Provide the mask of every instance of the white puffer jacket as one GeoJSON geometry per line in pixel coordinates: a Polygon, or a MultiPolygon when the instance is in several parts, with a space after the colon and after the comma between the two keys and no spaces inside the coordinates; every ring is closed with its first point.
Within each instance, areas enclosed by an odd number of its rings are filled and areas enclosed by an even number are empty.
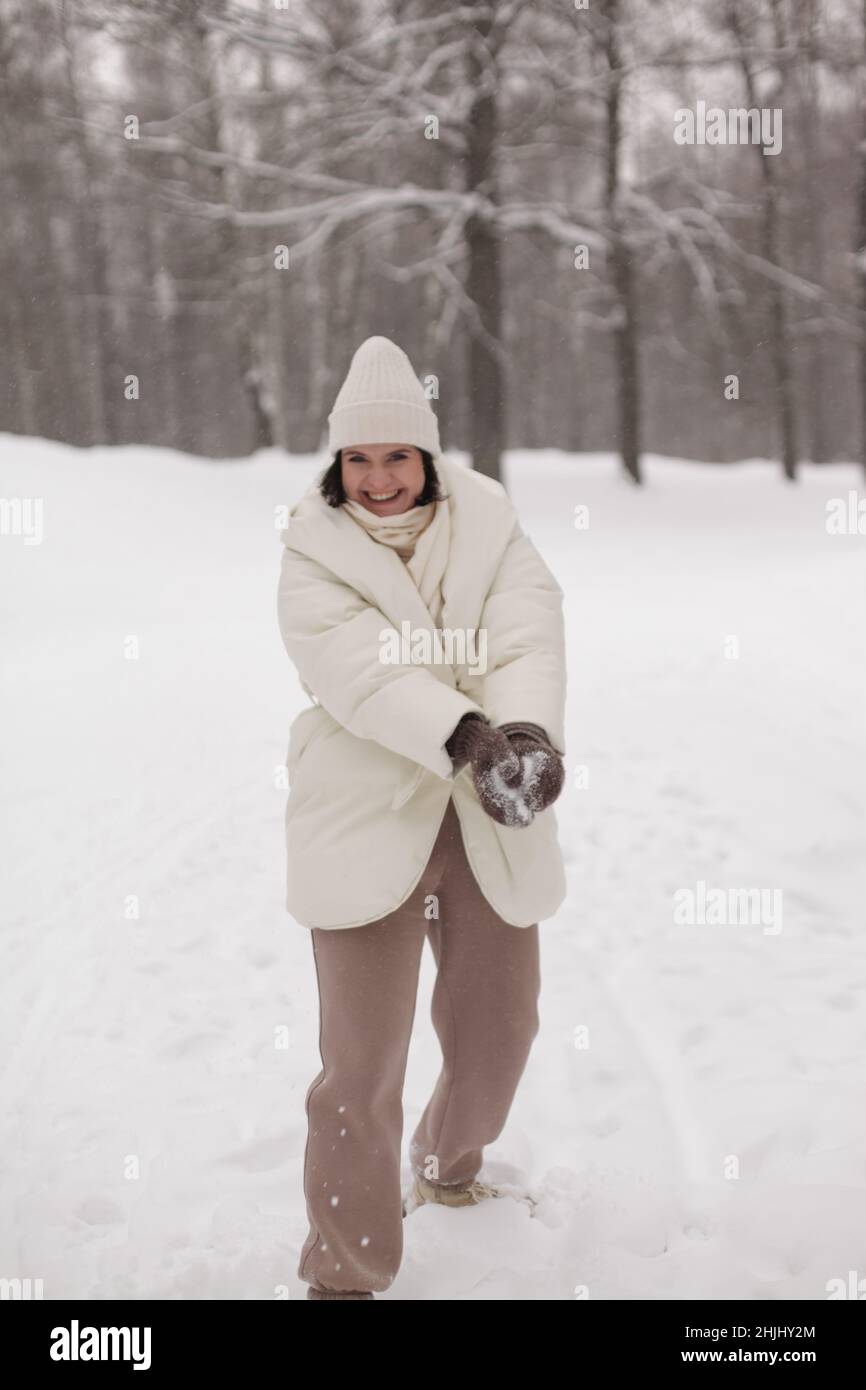
{"type": "Polygon", "coordinates": [[[435,463],[450,507],[451,547],[444,582],[440,629],[486,630],[486,671],[460,664],[394,665],[381,661],[383,631],[434,630],[434,623],[402,560],[392,549],[376,542],[339,507],[331,508],[313,484],[291,511],[283,542],[277,609],[282,638],[312,704],[292,724],[288,753],[289,794],[286,809],[288,911],[302,926],[335,929],[358,926],[388,914],[408,898],[428,862],[449,798],[453,795],[471,868],[486,898],[505,921],[523,928],[553,915],[565,897],[566,885],[554,806],[538,814],[529,827],[500,826],[481,809],[468,765],[455,777],[445,743],[465,712],[481,711],[495,724],[525,720],[543,727],[556,750],[564,756],[565,658],[562,589],[519,524],[513,504],[501,484],[440,456],[435,463]]]}

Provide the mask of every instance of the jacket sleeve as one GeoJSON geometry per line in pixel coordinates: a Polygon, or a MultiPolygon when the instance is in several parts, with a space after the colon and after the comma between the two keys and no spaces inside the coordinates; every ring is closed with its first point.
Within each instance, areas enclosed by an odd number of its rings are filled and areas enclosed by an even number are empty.
{"type": "Polygon", "coordinates": [[[482,610],[481,627],[486,629],[490,665],[484,682],[484,712],[496,727],[505,723],[536,724],[546,731],[550,744],[561,757],[565,750],[564,718],[567,681],[563,608],[564,592],[536,548],[517,521],[482,610]]]}
{"type": "Polygon", "coordinates": [[[372,740],[450,780],[455,770],[444,745],[465,713],[483,713],[475,702],[421,665],[386,665],[380,658],[383,632],[394,630],[383,613],[357,591],[312,559],[284,546],[278,592],[278,616],[282,640],[302,682],[332,717],[352,734],[372,740]]]}

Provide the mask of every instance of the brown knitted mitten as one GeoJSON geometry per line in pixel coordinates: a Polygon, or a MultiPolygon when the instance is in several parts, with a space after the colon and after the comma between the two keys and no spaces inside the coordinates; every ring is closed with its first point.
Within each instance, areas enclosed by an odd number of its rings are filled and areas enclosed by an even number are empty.
{"type": "Polygon", "coordinates": [[[520,758],[523,771],[523,793],[526,804],[534,813],[542,810],[553,803],[561,793],[565,778],[565,771],[562,759],[550,743],[544,729],[532,723],[516,721],[499,726],[499,731],[506,734],[513,748],[520,758]]]}
{"type": "Polygon", "coordinates": [[[474,713],[464,715],[445,745],[457,771],[468,761],[471,766],[474,786],[480,802],[486,813],[502,825],[525,825],[531,822],[533,814],[526,806],[520,792],[522,772],[520,760],[506,734],[494,728],[486,718],[474,713]]]}

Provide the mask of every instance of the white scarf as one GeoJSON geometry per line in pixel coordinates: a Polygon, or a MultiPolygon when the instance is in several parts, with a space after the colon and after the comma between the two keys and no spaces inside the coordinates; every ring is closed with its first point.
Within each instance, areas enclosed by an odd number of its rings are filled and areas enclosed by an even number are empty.
{"type": "Polygon", "coordinates": [[[439,624],[443,604],[442,583],[448,561],[451,534],[449,504],[447,500],[410,508],[406,512],[388,516],[378,516],[350,498],[343,505],[348,514],[377,542],[393,548],[405,564],[435,624],[439,624]]]}

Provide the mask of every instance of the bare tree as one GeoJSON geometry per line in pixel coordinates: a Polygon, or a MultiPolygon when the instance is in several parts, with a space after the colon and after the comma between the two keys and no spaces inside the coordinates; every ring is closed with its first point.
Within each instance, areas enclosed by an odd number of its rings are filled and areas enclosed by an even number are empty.
{"type": "Polygon", "coordinates": [[[468,321],[470,339],[469,360],[470,414],[471,430],[469,446],[475,469],[499,479],[501,455],[505,444],[506,359],[503,338],[503,297],[500,229],[496,213],[500,199],[497,174],[498,122],[498,86],[497,61],[502,29],[496,43],[492,42],[493,11],[473,19],[468,28],[467,41],[468,84],[473,93],[465,123],[467,195],[483,200],[483,206],[469,215],[465,229],[467,259],[466,292],[471,305],[468,321]]]}
{"type": "MultiPolygon", "coordinates": [[[[862,129],[859,153],[858,245],[856,264],[859,279],[861,312],[866,320],[866,0],[862,2],[862,49],[861,94],[862,129]]],[[[866,474],[866,335],[865,333],[860,353],[861,463],[866,474]]]]}
{"type": "Polygon", "coordinates": [[[613,287],[617,306],[617,321],[614,331],[618,385],[618,432],[620,453],[626,474],[636,483],[641,483],[640,452],[640,425],[639,326],[638,322],[636,273],[629,241],[628,218],[624,205],[622,158],[623,132],[623,97],[624,69],[621,0],[602,0],[600,41],[606,67],[606,202],[613,287]]]}
{"type": "Polygon", "coordinates": [[[445,441],[470,448],[475,466],[496,478],[506,446],[619,449],[627,478],[640,481],[642,450],[724,459],[781,449],[788,477],[796,471],[798,434],[823,458],[866,447],[866,160],[844,156],[858,145],[866,54],[866,0],[779,0],[696,0],[687,12],[657,0],[599,0],[582,11],[556,1],[300,0],[281,10],[264,0],[0,0],[0,171],[6,215],[0,237],[0,326],[10,350],[0,358],[0,426],[84,442],[146,440],[216,456],[234,456],[276,441],[297,452],[321,447],[324,419],[355,341],[375,331],[403,341],[423,378],[437,376],[445,441]],[[784,159],[684,147],[671,136],[673,102],[711,87],[741,103],[782,102],[794,137],[784,159]],[[732,361],[744,364],[748,386],[738,407],[725,407],[720,384],[732,361]],[[128,371],[142,376],[142,397],[127,406],[118,393],[128,371]],[[125,138],[128,113],[136,112],[139,138],[125,138]],[[857,256],[833,254],[855,240],[857,256]]]}
{"type": "Polygon", "coordinates": [[[76,32],[70,21],[68,0],[59,0],[56,13],[65,74],[65,110],[73,119],[64,129],[64,138],[73,143],[79,167],[74,208],[77,237],[76,247],[81,263],[78,302],[82,307],[76,321],[80,337],[76,362],[86,365],[87,371],[79,373],[80,387],[88,406],[89,424],[88,443],[113,443],[117,437],[112,406],[119,392],[119,382],[112,377],[111,349],[115,338],[108,273],[109,255],[105,222],[103,189],[98,169],[104,160],[95,147],[80,90],[81,61],[76,49],[76,32]]]}
{"type": "MultiPolygon", "coordinates": [[[[497,154],[501,138],[500,92],[503,51],[513,28],[530,9],[525,0],[514,0],[497,10],[485,4],[468,4],[455,13],[444,1],[426,7],[389,0],[378,13],[382,24],[376,44],[340,8],[328,14],[311,5],[306,15],[288,23],[276,38],[254,13],[226,9],[206,14],[206,24],[237,42],[284,56],[301,75],[313,130],[326,133],[327,147],[307,137],[292,164],[266,170],[294,200],[270,209],[253,209],[227,201],[193,210],[244,228],[296,228],[289,248],[297,263],[311,256],[355,225],[384,236],[408,216],[422,217],[416,242],[422,247],[407,275],[437,277],[458,319],[466,327],[470,447],[475,467],[497,478],[506,435],[507,349],[503,336],[503,243],[509,232],[537,227],[554,242],[570,243],[585,230],[566,213],[543,199],[535,203],[502,197],[497,154]],[[446,157],[425,186],[407,181],[396,187],[324,172],[333,165],[370,159],[383,141],[422,127],[422,116],[444,106],[440,136],[446,157]],[[319,108],[328,124],[314,124],[319,108]]],[[[195,162],[219,153],[219,165],[247,173],[247,186],[264,167],[246,154],[232,156],[213,139],[209,147],[145,130],[142,148],[181,155],[195,162]]]]}
{"type": "MultiPolygon", "coordinates": [[[[228,217],[219,222],[222,269],[232,305],[230,328],[232,342],[238,358],[239,376],[252,418],[254,448],[271,447],[274,442],[273,405],[269,389],[263,336],[255,322],[256,314],[243,272],[244,239],[232,219],[228,217]]],[[[199,120],[203,131],[202,150],[207,153],[225,157],[231,153],[231,144],[226,125],[220,89],[219,51],[209,20],[225,15],[226,0],[172,0],[181,35],[190,47],[190,65],[198,77],[200,88],[199,120]]],[[[228,158],[218,158],[213,165],[216,201],[229,210],[245,203],[243,165],[228,158]]],[[[253,148],[249,156],[254,160],[257,152],[253,148]]]]}
{"type": "MultiPolygon", "coordinates": [[[[798,455],[796,435],[795,386],[790,356],[789,315],[784,285],[775,280],[767,285],[767,341],[771,355],[774,380],[776,415],[779,428],[784,475],[789,481],[796,478],[798,455]]],[[[748,23],[740,0],[727,0],[724,18],[735,42],[749,109],[757,115],[760,106],[780,103],[784,93],[784,73],[790,61],[783,0],[768,0],[773,43],[776,49],[773,87],[759,100],[756,80],[757,66],[751,52],[755,30],[764,16],[757,10],[748,23]]],[[[782,203],[784,192],[781,180],[777,174],[774,157],[767,157],[762,137],[753,147],[757,154],[763,185],[762,256],[769,265],[782,265],[782,203]]]]}

